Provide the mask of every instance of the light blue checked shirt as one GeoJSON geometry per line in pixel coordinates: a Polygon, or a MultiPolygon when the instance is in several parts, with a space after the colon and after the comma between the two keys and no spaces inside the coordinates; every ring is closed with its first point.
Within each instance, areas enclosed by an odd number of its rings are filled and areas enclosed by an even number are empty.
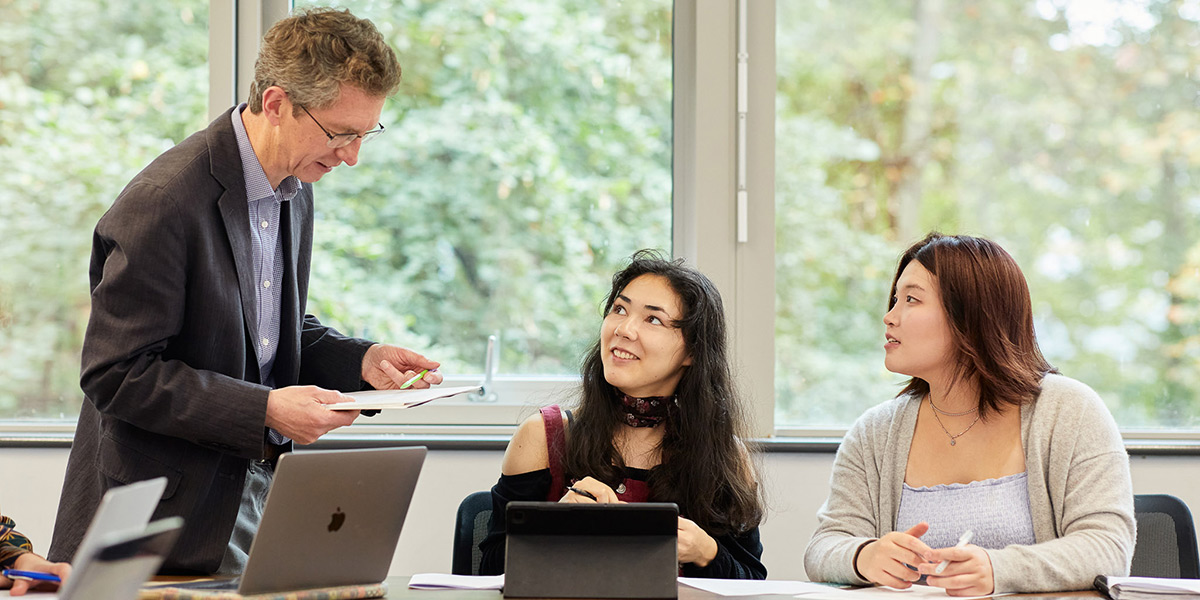
{"type": "MultiPolygon", "coordinates": [[[[243,102],[231,115],[244,172],[250,227],[253,271],[256,283],[257,335],[254,345],[262,384],[274,388],[273,367],[280,339],[281,285],[284,272],[280,217],[282,203],[293,199],[301,187],[299,180],[293,176],[287,176],[276,190],[272,188],[250,142],[240,114],[248,106],[243,102]]],[[[282,443],[285,439],[272,430],[270,439],[274,443],[282,443]]]]}

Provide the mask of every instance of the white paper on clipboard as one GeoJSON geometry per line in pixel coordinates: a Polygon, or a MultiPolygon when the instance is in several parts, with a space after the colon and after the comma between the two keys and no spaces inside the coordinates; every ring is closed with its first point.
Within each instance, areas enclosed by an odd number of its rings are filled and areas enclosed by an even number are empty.
{"type": "Polygon", "coordinates": [[[330,410],[355,410],[404,409],[416,407],[434,400],[479,391],[482,386],[472,386],[446,387],[435,386],[427,389],[389,390],[374,390],[348,393],[344,394],[354,399],[354,402],[347,402],[324,405],[330,410]]]}

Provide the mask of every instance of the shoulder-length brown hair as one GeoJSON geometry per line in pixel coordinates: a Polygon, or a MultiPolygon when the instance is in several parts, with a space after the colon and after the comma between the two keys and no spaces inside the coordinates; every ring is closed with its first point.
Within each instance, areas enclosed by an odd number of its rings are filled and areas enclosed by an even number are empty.
{"type": "MultiPolygon", "coordinates": [[[[896,304],[897,280],[907,265],[915,259],[934,276],[954,342],[956,367],[952,381],[976,380],[980,390],[979,411],[983,418],[1007,405],[1017,406],[1034,401],[1041,390],[1041,381],[1047,373],[1057,373],[1056,369],[1045,360],[1036,341],[1029,290],[1022,272],[1014,259],[996,243],[987,239],[963,235],[949,236],[934,232],[907,249],[899,260],[889,296],[889,310],[896,304]]],[[[929,383],[914,376],[898,395],[925,396],[929,391],[929,383]]]]}

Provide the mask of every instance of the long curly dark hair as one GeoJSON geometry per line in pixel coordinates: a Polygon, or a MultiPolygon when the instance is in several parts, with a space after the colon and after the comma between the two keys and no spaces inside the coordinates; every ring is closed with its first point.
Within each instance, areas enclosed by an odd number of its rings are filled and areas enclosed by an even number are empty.
{"type": "MultiPolygon", "coordinates": [[[[652,501],[676,502],[682,514],[713,535],[740,534],[760,524],[764,511],[760,488],[745,440],[746,420],[732,378],[727,349],[726,323],[721,297],[715,285],[702,273],[685,265],[682,259],[668,260],[657,251],[641,250],[634,254],[629,265],[615,275],[601,314],[608,315],[617,297],[630,282],[643,275],[663,276],[679,298],[683,314],[672,325],[681,329],[685,347],[692,358],[676,390],[677,403],[667,417],[661,447],[661,464],[651,469],[648,484],[652,501]]],[[[605,380],[601,356],[602,349],[598,340],[583,358],[582,383],[574,422],[567,440],[565,471],[567,478],[593,477],[615,488],[624,478],[625,463],[614,445],[614,436],[621,421],[618,390],[605,380]]]]}

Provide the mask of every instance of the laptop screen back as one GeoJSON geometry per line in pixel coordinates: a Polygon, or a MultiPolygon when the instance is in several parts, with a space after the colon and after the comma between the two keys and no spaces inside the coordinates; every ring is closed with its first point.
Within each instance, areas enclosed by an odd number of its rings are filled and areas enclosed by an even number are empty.
{"type": "Polygon", "coordinates": [[[135,533],[121,532],[102,537],[96,541],[91,554],[73,570],[58,596],[59,600],[132,600],[138,597],[140,586],[153,575],[172,548],[184,523],[180,517],[170,517],[152,523],[135,533]]]}
{"type": "Polygon", "coordinates": [[[678,509],[674,503],[584,504],[545,502],[509,502],[506,511],[507,534],[504,596],[524,598],[675,598],[677,594],[677,547],[678,509]]]}
{"type": "Polygon", "coordinates": [[[72,561],[77,569],[80,565],[80,561],[85,560],[93,554],[101,539],[120,533],[140,533],[146,528],[167,485],[167,478],[160,477],[109,489],[102,498],[85,535],[77,549],[72,561]]]}
{"type": "Polygon", "coordinates": [[[382,582],[387,576],[426,453],[425,447],[295,452],[281,455],[263,512],[263,518],[250,550],[238,590],[243,595],[382,582]]]}

